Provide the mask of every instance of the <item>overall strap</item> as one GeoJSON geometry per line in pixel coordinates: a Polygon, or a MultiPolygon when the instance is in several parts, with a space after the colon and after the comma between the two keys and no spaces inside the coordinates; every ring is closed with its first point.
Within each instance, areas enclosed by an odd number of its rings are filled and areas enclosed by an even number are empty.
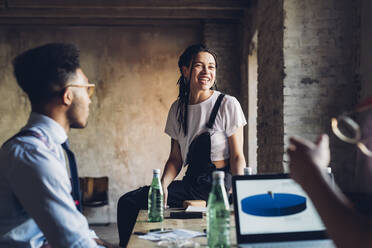
{"type": "Polygon", "coordinates": [[[206,126],[209,128],[212,128],[214,124],[216,117],[218,111],[222,101],[225,95],[226,94],[220,94],[218,97],[218,98],[213,108],[211,113],[210,118],[206,126]]]}

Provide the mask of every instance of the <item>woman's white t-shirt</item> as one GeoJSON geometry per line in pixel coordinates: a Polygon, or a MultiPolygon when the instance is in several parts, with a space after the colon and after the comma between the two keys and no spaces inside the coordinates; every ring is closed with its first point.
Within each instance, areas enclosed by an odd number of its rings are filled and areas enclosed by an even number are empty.
{"type": "Polygon", "coordinates": [[[225,160],[230,158],[228,139],[239,127],[243,126],[247,123],[240,105],[238,101],[235,97],[227,95],[223,98],[212,129],[208,129],[206,125],[209,120],[213,107],[218,97],[221,93],[215,90],[214,93],[206,100],[198,104],[192,105],[188,105],[188,135],[184,137],[184,133],[177,120],[177,111],[178,99],[173,103],[169,111],[165,129],[165,132],[172,138],[178,141],[180,146],[183,163],[185,164],[189,146],[196,136],[206,131],[209,131],[211,135],[211,160],[216,161],[225,160]]]}

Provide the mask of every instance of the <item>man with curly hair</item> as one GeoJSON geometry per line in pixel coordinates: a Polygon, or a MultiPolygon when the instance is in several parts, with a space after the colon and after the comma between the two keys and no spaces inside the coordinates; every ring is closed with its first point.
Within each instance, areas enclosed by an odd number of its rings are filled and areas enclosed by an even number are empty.
{"type": "Polygon", "coordinates": [[[0,247],[97,247],[101,245],[106,246],[89,228],[86,218],[80,213],[80,195],[77,170],[74,156],[68,146],[67,135],[71,128],[85,128],[89,113],[90,98],[94,89],[94,84],[89,84],[88,79],[80,67],[79,50],[72,44],[53,43],[27,50],[15,58],[13,62],[15,76],[18,84],[29,97],[32,111],[27,123],[19,132],[4,143],[0,151],[0,247]],[[65,149],[68,158],[72,180],[71,184],[66,167],[65,149]]]}

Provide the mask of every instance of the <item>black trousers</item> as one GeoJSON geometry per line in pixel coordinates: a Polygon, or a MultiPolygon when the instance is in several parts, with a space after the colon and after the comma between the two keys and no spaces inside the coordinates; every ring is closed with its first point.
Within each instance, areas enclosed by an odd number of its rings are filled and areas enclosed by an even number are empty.
{"type": "MultiPolygon", "coordinates": [[[[126,193],[119,199],[117,213],[117,221],[121,247],[126,247],[130,237],[140,209],[147,209],[149,186],[145,186],[136,190],[126,193]]],[[[173,208],[182,207],[184,200],[203,200],[207,201],[211,187],[211,184],[200,185],[194,184],[187,180],[178,181],[178,180],[172,182],[168,187],[168,192],[167,205],[173,208]]]]}

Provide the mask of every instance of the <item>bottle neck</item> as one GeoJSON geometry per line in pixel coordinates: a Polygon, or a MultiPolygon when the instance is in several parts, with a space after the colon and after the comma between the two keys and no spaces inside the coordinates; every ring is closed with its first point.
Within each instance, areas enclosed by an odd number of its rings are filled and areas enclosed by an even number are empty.
{"type": "Polygon", "coordinates": [[[213,185],[224,185],[224,179],[222,178],[214,178],[213,181],[213,185]]]}
{"type": "Polygon", "coordinates": [[[154,174],[153,177],[151,185],[152,186],[150,187],[161,188],[161,184],[159,174],[154,174]]]}

